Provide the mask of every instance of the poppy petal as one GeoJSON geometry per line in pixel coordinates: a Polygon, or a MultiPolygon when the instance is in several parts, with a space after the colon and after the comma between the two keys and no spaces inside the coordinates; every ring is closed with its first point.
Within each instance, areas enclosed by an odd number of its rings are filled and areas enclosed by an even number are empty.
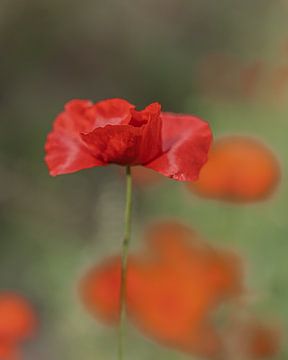
{"type": "Polygon", "coordinates": [[[46,154],[45,160],[49,169],[51,175],[54,176],[61,174],[71,173],[82,169],[100,165],[99,161],[94,159],[81,139],[80,132],[85,130],[91,126],[90,120],[83,115],[88,108],[92,106],[91,101],[81,100],[73,100],[66,104],[65,109],[55,120],[52,132],[48,133],[47,141],[45,146],[46,154]]]}
{"type": "Polygon", "coordinates": [[[89,149],[91,154],[102,164],[106,164],[113,163],[121,165],[138,165],[150,161],[162,152],[161,141],[161,131],[160,104],[154,103],[145,108],[143,111],[139,111],[131,110],[132,117],[129,125],[108,125],[104,127],[99,127],[91,132],[81,134],[82,139],[89,149]]]}
{"type": "Polygon", "coordinates": [[[139,163],[144,164],[159,156],[159,154],[162,154],[162,129],[161,106],[159,103],[152,103],[143,110],[141,111],[132,110],[132,121],[138,120],[138,121],[142,119],[145,123],[141,128],[142,131],[141,136],[141,142],[139,145],[138,153],[138,157],[139,163]]]}
{"type": "Polygon", "coordinates": [[[135,107],[127,101],[119,98],[115,98],[101,101],[97,103],[87,110],[86,115],[89,119],[90,118],[93,123],[94,121],[94,126],[92,130],[95,128],[102,127],[109,125],[126,125],[130,122],[131,118],[131,109],[134,109],[135,107]]]}
{"type": "Polygon", "coordinates": [[[65,111],[58,116],[55,121],[52,132],[48,135],[45,147],[46,153],[45,160],[52,176],[56,175],[70,173],[86,168],[97,166],[106,165],[91,154],[87,145],[83,141],[81,137],[81,133],[86,133],[91,131],[98,127],[117,124],[124,124],[129,122],[131,118],[131,109],[134,107],[125,100],[117,99],[111,99],[96,103],[94,106],[92,102],[85,100],[73,100],[67,103],[65,107],[65,111]]]}
{"type": "Polygon", "coordinates": [[[211,131],[208,124],[197,117],[188,115],[179,115],[171,113],[161,113],[162,123],[162,142],[163,154],[156,158],[145,166],[173,179],[183,181],[193,181],[197,179],[201,168],[207,160],[207,153],[209,149],[212,138],[211,131]]]}
{"type": "Polygon", "coordinates": [[[137,159],[138,148],[141,141],[141,128],[123,125],[106,125],[108,126],[97,128],[89,133],[82,133],[81,137],[94,158],[98,160],[103,165],[113,163],[121,165],[128,165],[126,164],[134,165],[135,159],[137,159]]]}

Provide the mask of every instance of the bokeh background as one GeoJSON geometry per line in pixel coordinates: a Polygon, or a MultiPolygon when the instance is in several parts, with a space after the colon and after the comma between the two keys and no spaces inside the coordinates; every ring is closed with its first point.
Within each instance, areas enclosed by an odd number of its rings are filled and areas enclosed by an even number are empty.
{"type": "MultiPolygon", "coordinates": [[[[186,221],[213,244],[236,249],[246,261],[247,283],[257,299],[253,305],[256,314],[279,318],[284,329],[288,324],[288,269],[287,265],[288,203],[287,175],[288,91],[288,2],[284,0],[225,0],[221,1],[197,0],[81,0],[24,0],[0,0],[0,285],[0,289],[20,292],[30,299],[39,313],[40,325],[38,337],[25,348],[25,360],[115,359],[116,340],[115,331],[95,322],[83,308],[77,296],[77,282],[87,267],[107,255],[119,250],[123,232],[123,215],[125,183],[117,168],[91,169],[67,176],[51,178],[43,161],[45,138],[57,113],[62,110],[64,103],[73,98],[88,98],[95,101],[113,97],[124,97],[141,108],[150,102],[159,101],[167,111],[194,113],[209,121],[216,137],[231,133],[249,134],[262,139],[274,150],[282,163],[282,181],[276,194],[268,201],[247,205],[226,204],[215,201],[201,199],[187,191],[181,183],[165,180],[155,186],[134,188],[133,246],[141,244],[141,233],[146,224],[158,218],[172,217],[186,221]]],[[[182,360],[192,358],[164,348],[143,337],[132,327],[129,332],[127,359],[149,359],[182,360]]],[[[279,359],[287,359],[288,349],[285,343],[279,359]]]]}

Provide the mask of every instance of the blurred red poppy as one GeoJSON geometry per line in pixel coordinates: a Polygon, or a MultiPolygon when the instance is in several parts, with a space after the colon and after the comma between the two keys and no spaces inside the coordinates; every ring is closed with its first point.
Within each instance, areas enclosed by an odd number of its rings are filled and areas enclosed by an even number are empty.
{"type": "Polygon", "coordinates": [[[15,349],[15,344],[5,343],[6,342],[2,343],[0,340],[0,359],[3,360],[19,360],[19,355],[17,349],[15,349]]]}
{"type": "Polygon", "coordinates": [[[18,294],[7,292],[1,292],[0,295],[0,360],[13,360],[18,358],[17,351],[18,345],[35,334],[37,323],[36,315],[32,306],[27,300],[18,294]]]}
{"type": "MultiPolygon", "coordinates": [[[[214,312],[224,301],[239,295],[242,291],[242,274],[240,262],[237,256],[232,253],[210,247],[188,228],[176,223],[165,223],[155,227],[149,232],[146,240],[147,244],[147,250],[129,257],[128,262],[127,287],[126,298],[127,313],[136,326],[151,338],[162,343],[188,353],[209,356],[218,355],[222,348],[221,338],[211,319],[214,312]]],[[[120,257],[114,257],[91,269],[81,282],[81,296],[86,307],[100,319],[112,324],[118,323],[119,315],[120,263],[120,257]]]]}
{"type": "Polygon", "coordinates": [[[234,324],[234,329],[235,343],[234,351],[241,354],[243,358],[247,358],[252,360],[261,359],[272,358],[278,355],[280,351],[281,347],[281,332],[279,328],[274,325],[267,323],[263,323],[259,320],[251,317],[244,322],[240,320],[234,324]]]}
{"type": "Polygon", "coordinates": [[[257,140],[243,136],[230,136],[219,140],[215,142],[209,154],[209,160],[203,168],[197,182],[187,184],[188,188],[197,193],[205,197],[231,201],[238,202],[248,202],[260,200],[267,198],[275,189],[280,179],[280,168],[279,163],[276,157],[269,148],[257,140]]]}
{"type": "Polygon", "coordinates": [[[249,336],[248,343],[247,341],[248,352],[252,357],[253,359],[264,358],[272,357],[277,355],[279,351],[280,347],[280,334],[278,330],[274,328],[263,325],[258,323],[250,324],[250,325],[247,329],[246,336],[249,336]]]}
{"type": "Polygon", "coordinates": [[[161,112],[161,107],[159,103],[152,103],[141,111],[137,111],[133,105],[123,99],[109,99],[94,104],[87,100],[72,100],[65,105],[65,109],[55,120],[52,132],[48,135],[45,147],[46,151],[45,159],[52,176],[69,173],[97,166],[104,166],[112,163],[127,166],[141,165],[154,170],[165,176],[178,180],[184,181],[197,179],[199,171],[207,159],[207,154],[211,140],[211,132],[207,123],[194,116],[161,112]]]}

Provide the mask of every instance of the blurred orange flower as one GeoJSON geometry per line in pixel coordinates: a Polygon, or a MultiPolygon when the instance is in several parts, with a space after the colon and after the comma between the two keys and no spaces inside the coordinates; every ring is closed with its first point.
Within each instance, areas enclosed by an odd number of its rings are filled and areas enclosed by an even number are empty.
{"type": "Polygon", "coordinates": [[[15,344],[5,343],[0,342],[0,359],[3,360],[19,360],[19,355],[17,349],[15,349],[15,344]]]}
{"type": "Polygon", "coordinates": [[[280,346],[280,334],[278,330],[274,328],[255,323],[250,325],[248,329],[250,337],[248,344],[248,352],[254,359],[270,357],[276,356],[279,350],[280,346]]]}
{"type": "MultiPolygon", "coordinates": [[[[234,253],[213,248],[207,244],[187,227],[176,223],[165,223],[153,227],[146,237],[146,250],[135,254],[129,257],[128,264],[126,303],[128,315],[135,325],[149,337],[161,343],[189,353],[212,357],[220,352],[222,348],[221,338],[211,318],[217,308],[225,301],[233,298],[242,292],[242,273],[240,261],[234,253]]],[[[115,257],[107,260],[91,269],[83,279],[80,286],[81,296],[86,307],[100,319],[112,324],[117,324],[119,308],[120,270],[120,257],[115,257]]]]}
{"type": "Polygon", "coordinates": [[[244,321],[238,320],[234,325],[234,329],[232,329],[232,333],[234,332],[234,339],[235,343],[233,349],[231,350],[237,353],[240,353],[243,359],[247,359],[251,360],[258,359],[272,358],[278,354],[280,350],[281,346],[281,333],[280,328],[272,324],[268,323],[263,323],[259,320],[252,317],[250,317],[244,321]]]}
{"type": "Polygon", "coordinates": [[[231,136],[220,139],[214,143],[210,151],[208,162],[203,167],[197,182],[187,184],[188,188],[197,193],[205,197],[237,202],[250,202],[265,199],[275,190],[280,178],[280,166],[276,157],[269,148],[259,141],[249,137],[243,136],[231,136]]]}
{"type": "Polygon", "coordinates": [[[18,346],[25,340],[26,340],[35,334],[37,323],[36,315],[32,306],[26,299],[19,295],[11,292],[0,292],[0,360],[11,360],[18,359],[17,350],[18,346]]]}

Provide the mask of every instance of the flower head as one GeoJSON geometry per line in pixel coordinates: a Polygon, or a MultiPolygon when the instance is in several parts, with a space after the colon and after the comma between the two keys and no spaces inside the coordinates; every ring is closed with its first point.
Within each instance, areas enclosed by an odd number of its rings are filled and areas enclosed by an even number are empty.
{"type": "Polygon", "coordinates": [[[0,292],[0,359],[11,360],[18,359],[18,346],[24,341],[34,335],[37,325],[37,319],[33,308],[29,302],[26,299],[19,295],[11,292],[0,292]]]}
{"type": "Polygon", "coordinates": [[[60,113],[55,120],[52,132],[48,135],[45,147],[46,151],[45,159],[52,176],[75,172],[87,168],[112,164],[128,166],[141,165],[154,170],[168,177],[184,181],[197,179],[199,171],[207,159],[207,154],[211,140],[211,132],[207,123],[194,116],[161,112],[161,107],[159,103],[152,103],[141,111],[137,111],[134,106],[125,100],[119,99],[109,99],[94,104],[87,100],[72,100],[66,104],[64,112],[60,113]]]}
{"type": "Polygon", "coordinates": [[[264,144],[259,141],[249,137],[243,136],[229,136],[215,141],[209,153],[209,159],[202,169],[198,181],[187,184],[190,189],[205,197],[236,202],[251,202],[267,198],[275,189],[278,184],[280,177],[280,168],[278,160],[271,150],[264,144]]]}
{"type": "MultiPolygon", "coordinates": [[[[220,336],[211,319],[214,313],[222,303],[242,293],[242,273],[239,258],[232,253],[210,247],[188,228],[180,224],[174,223],[164,223],[153,228],[147,235],[147,250],[130,256],[128,262],[126,304],[129,317],[137,327],[149,337],[161,343],[188,353],[209,356],[213,356],[221,351],[222,347],[220,336]]],[[[81,296],[87,308],[100,319],[111,324],[116,324],[119,320],[120,269],[121,265],[120,257],[114,257],[91,269],[81,283],[81,296]]]]}

